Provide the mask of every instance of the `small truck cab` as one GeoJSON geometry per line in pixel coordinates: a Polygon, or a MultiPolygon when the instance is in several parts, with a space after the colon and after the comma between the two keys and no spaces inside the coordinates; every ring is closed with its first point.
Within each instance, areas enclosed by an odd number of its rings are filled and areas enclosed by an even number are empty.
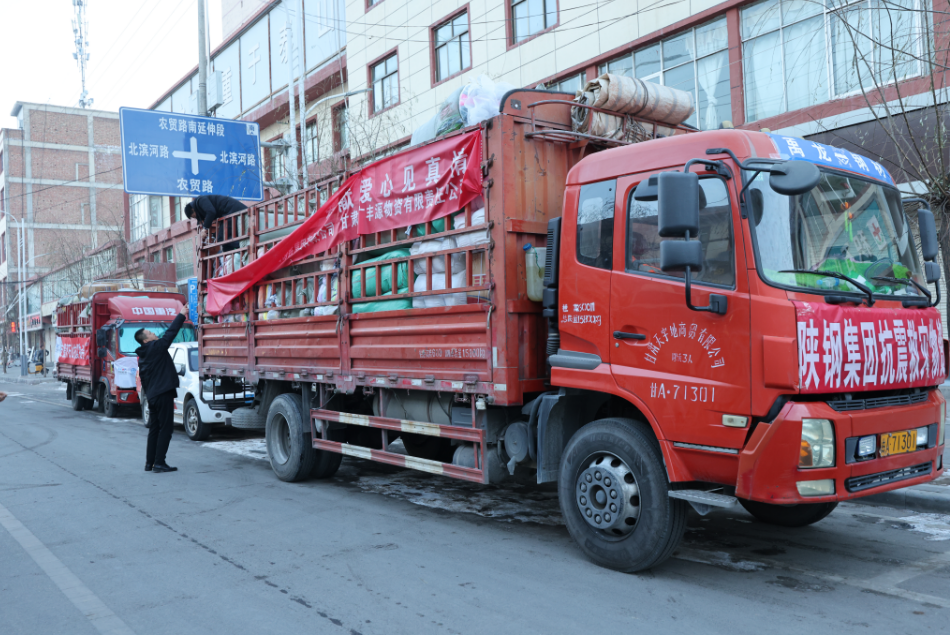
{"type": "MultiPolygon", "coordinates": [[[[58,349],[57,378],[67,384],[67,399],[71,399],[75,411],[95,407],[110,417],[116,416],[119,408],[129,406],[138,408],[140,403],[136,386],[138,362],[135,352],[139,345],[133,336],[141,327],[162,335],[179,311],[184,298],[173,286],[160,283],[147,283],[144,289],[136,289],[131,281],[104,281],[87,285],[78,294],[62,299],[57,309],[57,345],[58,349]]],[[[195,341],[194,326],[186,322],[174,342],[195,341]]]]}

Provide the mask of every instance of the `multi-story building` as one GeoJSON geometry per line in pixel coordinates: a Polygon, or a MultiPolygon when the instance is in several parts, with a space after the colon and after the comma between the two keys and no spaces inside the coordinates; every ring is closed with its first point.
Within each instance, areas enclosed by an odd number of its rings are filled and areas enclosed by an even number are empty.
{"type": "MultiPolygon", "coordinates": [[[[607,72],[672,86],[692,94],[696,110],[687,123],[701,129],[728,127],[769,130],[842,147],[881,160],[907,195],[922,190],[924,182],[941,171],[947,149],[933,104],[947,104],[945,69],[950,35],[948,12],[923,0],[812,2],[792,0],[679,0],[651,3],[608,0],[448,0],[421,3],[408,0],[345,0],[305,0],[306,105],[305,160],[289,166],[281,149],[267,148],[266,178],[274,181],[306,163],[309,176],[322,177],[350,161],[363,161],[408,145],[413,131],[429,120],[452,93],[481,74],[516,87],[540,87],[571,92],[607,72]],[[914,149],[912,140],[921,140],[925,150],[914,149]]],[[[215,115],[260,122],[263,140],[290,138],[286,87],[291,54],[285,29],[297,2],[270,2],[247,18],[251,1],[223,0],[226,41],[214,54],[213,68],[223,73],[226,99],[215,115]]],[[[177,112],[189,112],[194,72],[156,101],[155,108],[177,112]]],[[[164,242],[141,252],[153,258],[164,242]]]]}
{"type": "Polygon", "coordinates": [[[50,271],[61,270],[111,243],[125,242],[127,209],[123,190],[118,113],[33,103],[17,102],[11,114],[17,119],[17,129],[0,129],[0,305],[4,314],[4,338],[10,338],[10,320],[17,318],[17,282],[22,279],[27,285],[25,314],[31,346],[50,345],[43,330],[48,330],[55,303],[46,302],[39,284],[32,283],[50,271]],[[23,239],[22,263],[18,247],[18,235],[23,239]]]}

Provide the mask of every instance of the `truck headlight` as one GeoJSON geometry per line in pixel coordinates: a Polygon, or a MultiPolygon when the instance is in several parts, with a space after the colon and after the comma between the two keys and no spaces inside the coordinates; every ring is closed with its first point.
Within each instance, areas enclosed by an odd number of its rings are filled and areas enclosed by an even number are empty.
{"type": "Polygon", "coordinates": [[[830,420],[822,419],[803,419],[799,461],[799,468],[821,468],[834,466],[834,456],[835,450],[833,425],[830,420]]]}

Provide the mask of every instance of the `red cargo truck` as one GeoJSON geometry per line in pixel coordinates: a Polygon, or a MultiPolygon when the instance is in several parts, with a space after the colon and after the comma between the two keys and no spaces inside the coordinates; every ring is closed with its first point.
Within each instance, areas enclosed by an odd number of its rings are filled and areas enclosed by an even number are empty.
{"type": "Polygon", "coordinates": [[[736,130],[696,132],[682,126],[660,132],[652,123],[627,116],[620,141],[572,132],[567,96],[518,90],[504,97],[500,115],[478,126],[482,195],[419,221],[401,222],[388,202],[420,178],[428,145],[402,152],[353,177],[266,203],[224,221],[241,248],[223,253],[221,242],[201,248],[201,291],[218,316],[206,311],[200,333],[201,369],[210,377],[237,378],[255,386],[272,468],[283,481],[332,476],[343,454],[487,484],[521,472],[557,484],[566,525],[582,550],[598,564],[630,572],[654,566],[670,556],[683,534],[688,506],[700,512],[740,504],[762,521],[788,526],[808,525],[828,515],[840,501],[929,481],[943,473],[945,403],[937,387],[947,375],[942,323],[927,283],[939,283],[933,216],[919,209],[920,255],[891,176],[871,159],[800,139],[736,130]],[[544,294],[532,290],[538,249],[543,248],[544,294]]]}
{"type": "MultiPolygon", "coordinates": [[[[57,350],[56,377],[67,385],[66,398],[71,400],[73,409],[80,410],[94,407],[113,418],[121,407],[141,407],[136,385],[137,367],[135,332],[141,328],[149,329],[160,335],[174,319],[185,299],[174,286],[162,283],[122,280],[106,280],[84,285],[78,293],[60,300],[56,312],[57,350]]],[[[175,341],[195,341],[194,327],[186,322],[175,341]]]]}

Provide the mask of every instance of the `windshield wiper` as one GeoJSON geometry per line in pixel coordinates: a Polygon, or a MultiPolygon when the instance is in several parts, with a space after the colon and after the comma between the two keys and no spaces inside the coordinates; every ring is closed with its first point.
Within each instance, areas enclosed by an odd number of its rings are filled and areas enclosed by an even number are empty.
{"type": "Polygon", "coordinates": [[[909,308],[914,306],[921,307],[928,307],[933,305],[931,293],[924,287],[912,279],[903,279],[892,277],[879,276],[871,278],[874,280],[884,281],[890,283],[911,284],[917,288],[927,299],[925,304],[920,303],[921,298],[918,296],[916,304],[912,299],[907,298],[903,299],[902,303],[905,308],[909,308]]]}
{"type": "Polygon", "coordinates": [[[873,292],[869,287],[844,274],[835,271],[817,270],[811,270],[794,269],[790,270],[782,270],[778,273],[785,273],[808,274],[831,277],[847,281],[863,292],[867,295],[867,304],[870,308],[874,305],[873,292]]]}
{"type": "Polygon", "coordinates": [[[908,285],[912,285],[917,288],[920,292],[928,298],[928,300],[932,299],[931,293],[924,287],[912,279],[902,279],[894,277],[877,276],[871,278],[874,280],[884,281],[892,283],[898,283],[908,285]]]}

